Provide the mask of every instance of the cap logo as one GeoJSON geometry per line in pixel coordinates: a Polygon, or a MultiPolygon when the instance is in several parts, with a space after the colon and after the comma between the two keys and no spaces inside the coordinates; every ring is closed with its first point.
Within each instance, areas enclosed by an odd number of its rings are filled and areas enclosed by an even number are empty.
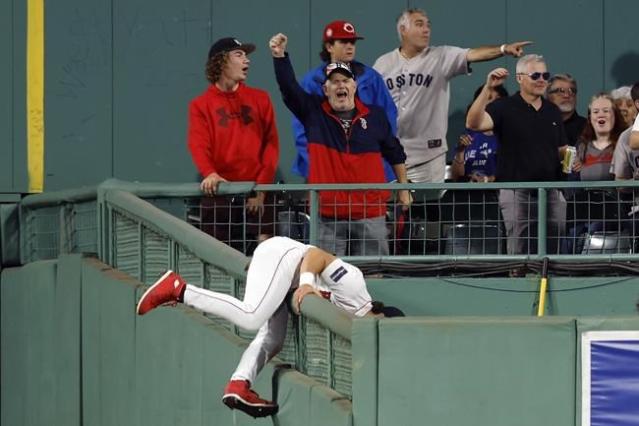
{"type": "Polygon", "coordinates": [[[344,32],[345,31],[349,33],[354,33],[355,31],[354,27],[351,23],[347,22],[343,25],[344,32]]]}
{"type": "Polygon", "coordinates": [[[234,43],[239,46],[243,45],[241,43],[241,41],[240,43],[237,39],[233,39],[234,43]]]}

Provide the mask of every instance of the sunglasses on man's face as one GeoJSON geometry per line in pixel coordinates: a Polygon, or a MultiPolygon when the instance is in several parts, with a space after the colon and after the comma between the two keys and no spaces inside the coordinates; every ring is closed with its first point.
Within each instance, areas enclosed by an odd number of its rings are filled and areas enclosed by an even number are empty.
{"type": "Polygon", "coordinates": [[[544,72],[542,73],[538,72],[535,72],[531,73],[517,73],[520,75],[525,75],[529,77],[533,80],[535,81],[539,79],[539,78],[543,78],[543,80],[548,81],[550,78],[550,73],[548,72],[544,72]]]}
{"type": "Polygon", "coordinates": [[[559,93],[563,95],[576,95],[577,93],[577,89],[575,88],[554,88],[548,91],[549,94],[554,94],[559,93]]]}

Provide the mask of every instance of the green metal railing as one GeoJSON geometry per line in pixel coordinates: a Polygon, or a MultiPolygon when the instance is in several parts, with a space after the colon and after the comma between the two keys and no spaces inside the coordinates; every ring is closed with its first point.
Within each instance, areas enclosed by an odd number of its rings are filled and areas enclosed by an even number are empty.
{"type": "MultiPolygon", "coordinates": [[[[60,254],[76,252],[94,252],[106,263],[127,273],[149,285],[167,268],[176,269],[190,283],[241,298],[244,290],[245,270],[248,260],[243,254],[212,238],[188,223],[189,206],[196,204],[202,195],[197,184],[139,184],[110,180],[96,187],[27,196],[20,204],[21,244],[22,264],[38,260],[57,258],[60,254]]],[[[473,261],[494,262],[539,260],[547,256],[552,260],[580,262],[589,261],[638,261],[637,253],[617,253],[579,256],[548,254],[545,247],[546,193],[549,188],[597,188],[638,190],[639,183],[634,181],[598,182],[448,184],[308,185],[255,185],[251,183],[225,183],[220,185],[219,194],[245,194],[253,190],[293,193],[308,193],[309,233],[308,237],[311,244],[318,242],[319,190],[408,189],[436,194],[442,191],[464,190],[529,189],[538,192],[538,213],[539,241],[537,253],[513,256],[498,254],[466,255],[445,255],[359,256],[350,258],[352,262],[391,261],[416,262],[462,262],[473,261]]],[[[309,299],[303,306],[303,316],[290,318],[287,339],[280,358],[345,395],[351,395],[351,356],[350,331],[352,320],[328,302],[309,299]]],[[[211,318],[217,323],[242,337],[251,338],[253,334],[247,333],[219,318],[211,318]]]]}
{"type": "MultiPolygon", "coordinates": [[[[138,279],[149,285],[166,269],[173,269],[179,272],[189,283],[242,298],[249,258],[196,229],[181,218],[158,208],[140,197],[156,200],[200,196],[198,185],[138,185],[111,180],[96,188],[28,196],[21,202],[21,217],[22,263],[46,259],[53,259],[64,253],[81,252],[95,252],[106,263],[138,279]],[[92,220],[87,224],[87,214],[92,220]]],[[[350,318],[327,301],[307,299],[302,308],[303,316],[289,318],[286,342],[279,358],[322,383],[345,395],[351,396],[350,318]]],[[[212,321],[243,338],[251,339],[255,334],[247,332],[220,318],[211,317],[212,321]]],[[[246,192],[253,184],[227,186],[225,193],[246,192]]]]}

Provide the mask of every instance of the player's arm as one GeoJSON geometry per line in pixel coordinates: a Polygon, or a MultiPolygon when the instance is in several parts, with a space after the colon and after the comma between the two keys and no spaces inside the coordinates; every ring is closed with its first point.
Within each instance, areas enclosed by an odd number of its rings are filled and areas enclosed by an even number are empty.
{"type": "Polygon", "coordinates": [[[318,275],[331,263],[336,259],[336,257],[318,248],[314,247],[307,251],[300,266],[300,277],[299,286],[295,291],[293,295],[294,307],[297,313],[299,313],[301,303],[304,297],[309,294],[313,294],[322,297],[315,285],[318,275]]]}
{"type": "Polygon", "coordinates": [[[499,57],[508,55],[515,57],[520,57],[523,55],[525,46],[532,44],[532,41],[522,41],[508,44],[504,44],[500,46],[483,46],[469,49],[466,56],[467,62],[478,62],[491,60],[499,57]]]}

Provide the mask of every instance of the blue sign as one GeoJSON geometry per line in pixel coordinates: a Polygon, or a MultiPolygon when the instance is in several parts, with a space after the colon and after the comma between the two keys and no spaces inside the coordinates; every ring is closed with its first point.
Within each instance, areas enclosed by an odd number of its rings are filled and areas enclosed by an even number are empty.
{"type": "Polygon", "coordinates": [[[590,331],[582,334],[582,426],[639,426],[639,331],[590,331]]]}

